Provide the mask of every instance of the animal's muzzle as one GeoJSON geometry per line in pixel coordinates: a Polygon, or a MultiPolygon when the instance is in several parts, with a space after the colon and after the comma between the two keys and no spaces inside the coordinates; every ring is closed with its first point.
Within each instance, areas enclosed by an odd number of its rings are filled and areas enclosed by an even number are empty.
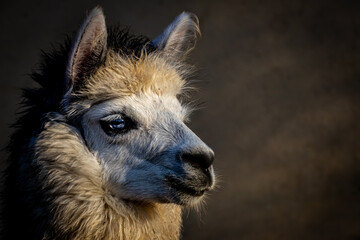
{"type": "Polygon", "coordinates": [[[194,168],[199,173],[197,176],[199,182],[200,180],[202,187],[205,187],[205,190],[208,190],[213,186],[214,182],[214,177],[213,166],[212,166],[214,159],[214,154],[212,150],[206,146],[207,147],[201,148],[195,148],[184,150],[180,153],[180,157],[181,161],[188,164],[194,168]],[[200,174],[201,171],[202,174],[200,174]]]}

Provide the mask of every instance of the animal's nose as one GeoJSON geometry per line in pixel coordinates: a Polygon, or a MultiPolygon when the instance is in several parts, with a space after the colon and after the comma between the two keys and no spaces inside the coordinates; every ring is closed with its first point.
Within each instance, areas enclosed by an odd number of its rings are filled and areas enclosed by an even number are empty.
{"type": "Polygon", "coordinates": [[[208,169],[212,164],[214,160],[214,153],[211,151],[183,151],[180,156],[181,160],[190,164],[194,167],[204,170],[208,169]]]}

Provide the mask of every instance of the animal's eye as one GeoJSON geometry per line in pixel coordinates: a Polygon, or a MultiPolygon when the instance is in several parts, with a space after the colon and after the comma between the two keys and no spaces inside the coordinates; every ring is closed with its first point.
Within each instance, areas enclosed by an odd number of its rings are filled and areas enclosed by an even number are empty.
{"type": "Polygon", "coordinates": [[[122,119],[118,119],[114,120],[108,123],[108,124],[111,130],[112,128],[112,130],[119,129],[123,129],[125,126],[125,121],[122,119]]]}
{"type": "Polygon", "coordinates": [[[116,114],[115,115],[111,115],[103,118],[100,120],[100,124],[102,128],[106,134],[111,135],[122,134],[128,131],[132,128],[134,127],[134,123],[130,118],[116,114]]]}

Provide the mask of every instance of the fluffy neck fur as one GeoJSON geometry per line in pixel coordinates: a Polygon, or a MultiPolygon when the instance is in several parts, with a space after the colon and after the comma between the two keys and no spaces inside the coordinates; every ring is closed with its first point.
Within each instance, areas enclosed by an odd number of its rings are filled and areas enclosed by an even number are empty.
{"type": "Polygon", "coordinates": [[[145,203],[139,203],[117,199],[105,187],[100,165],[95,156],[89,152],[78,131],[65,123],[57,120],[51,120],[45,124],[44,129],[34,143],[35,155],[34,166],[39,172],[37,180],[42,184],[43,193],[50,211],[50,218],[49,225],[44,234],[44,239],[131,239],[178,239],[181,225],[181,210],[179,206],[171,204],[145,203]]]}

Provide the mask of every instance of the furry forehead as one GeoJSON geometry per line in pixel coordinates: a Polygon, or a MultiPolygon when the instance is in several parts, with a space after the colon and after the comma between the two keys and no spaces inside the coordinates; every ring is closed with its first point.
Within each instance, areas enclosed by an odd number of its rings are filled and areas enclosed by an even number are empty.
{"type": "Polygon", "coordinates": [[[152,52],[148,54],[144,51],[140,57],[134,56],[127,56],[111,50],[107,54],[104,64],[93,74],[86,80],[83,89],[73,94],[78,97],[84,97],[90,100],[97,100],[103,98],[112,98],[129,96],[133,94],[150,93],[154,93],[160,96],[164,95],[176,96],[182,93],[186,83],[184,79],[189,72],[182,63],[175,63],[166,59],[156,52],[152,52]]]}

